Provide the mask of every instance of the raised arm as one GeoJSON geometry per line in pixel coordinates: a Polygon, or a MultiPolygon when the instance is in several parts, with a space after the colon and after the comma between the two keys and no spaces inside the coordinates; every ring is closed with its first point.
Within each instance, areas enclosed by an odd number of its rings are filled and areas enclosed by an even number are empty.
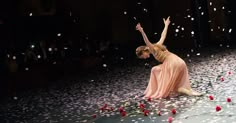
{"type": "Polygon", "coordinates": [[[164,17],[163,19],[165,26],[162,32],[160,40],[156,43],[162,45],[163,45],[164,41],[165,41],[168,29],[168,27],[170,23],[170,15],[165,21],[164,17]]]}
{"type": "Polygon", "coordinates": [[[144,31],[139,22],[136,27],[136,30],[140,31],[140,32],[142,35],[144,41],[147,46],[151,49],[153,49],[153,45],[149,40],[144,31]]]}

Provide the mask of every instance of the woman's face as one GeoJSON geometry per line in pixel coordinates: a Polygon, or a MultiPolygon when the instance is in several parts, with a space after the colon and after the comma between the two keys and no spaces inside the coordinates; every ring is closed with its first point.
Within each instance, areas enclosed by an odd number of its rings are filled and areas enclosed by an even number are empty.
{"type": "Polygon", "coordinates": [[[143,52],[141,56],[138,58],[145,59],[146,59],[150,57],[150,54],[147,52],[143,52]]]}

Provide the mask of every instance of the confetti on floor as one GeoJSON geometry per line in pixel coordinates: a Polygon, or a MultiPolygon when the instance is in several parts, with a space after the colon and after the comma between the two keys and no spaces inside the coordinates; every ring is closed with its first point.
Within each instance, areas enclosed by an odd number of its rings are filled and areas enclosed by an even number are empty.
{"type": "Polygon", "coordinates": [[[121,122],[128,123],[132,122],[137,123],[160,122],[167,123],[171,120],[175,123],[202,123],[235,122],[236,118],[235,106],[236,82],[236,54],[236,50],[229,50],[222,52],[213,54],[214,57],[210,54],[193,57],[189,63],[189,57],[184,59],[188,66],[191,84],[194,89],[204,94],[204,96],[198,97],[181,96],[164,99],[151,99],[149,100],[142,97],[148,81],[152,64],[154,62],[148,61],[150,63],[139,62],[136,64],[128,64],[123,67],[116,68],[111,71],[88,75],[86,79],[81,79],[78,77],[68,78],[68,80],[60,80],[63,81],[74,81],[74,83],[62,85],[55,85],[51,87],[37,90],[32,90],[20,93],[16,96],[7,98],[0,103],[0,111],[1,109],[0,119],[0,123],[83,123],[91,122],[98,123],[116,123],[121,122]],[[140,109],[140,104],[144,104],[144,110],[140,109]],[[143,113],[145,112],[147,116],[143,113]]]}

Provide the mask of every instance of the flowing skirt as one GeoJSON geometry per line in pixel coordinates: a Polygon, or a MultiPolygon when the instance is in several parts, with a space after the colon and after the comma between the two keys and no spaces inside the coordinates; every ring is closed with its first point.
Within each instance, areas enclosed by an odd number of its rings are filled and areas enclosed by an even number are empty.
{"type": "Polygon", "coordinates": [[[155,66],[151,69],[151,73],[149,82],[147,87],[144,93],[145,95],[145,97],[158,98],[163,98],[173,95],[178,95],[178,88],[182,87],[187,89],[191,89],[190,84],[189,78],[188,71],[186,64],[181,58],[176,55],[172,53],[170,53],[165,59],[162,64],[155,66]]]}

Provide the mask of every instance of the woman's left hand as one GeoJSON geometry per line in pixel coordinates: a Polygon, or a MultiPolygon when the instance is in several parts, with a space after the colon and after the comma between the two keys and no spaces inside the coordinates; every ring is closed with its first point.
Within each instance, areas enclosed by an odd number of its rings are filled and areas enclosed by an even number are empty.
{"type": "Polygon", "coordinates": [[[167,19],[163,18],[163,21],[166,26],[168,26],[169,25],[171,21],[170,22],[170,17],[169,15],[167,19]]]}

